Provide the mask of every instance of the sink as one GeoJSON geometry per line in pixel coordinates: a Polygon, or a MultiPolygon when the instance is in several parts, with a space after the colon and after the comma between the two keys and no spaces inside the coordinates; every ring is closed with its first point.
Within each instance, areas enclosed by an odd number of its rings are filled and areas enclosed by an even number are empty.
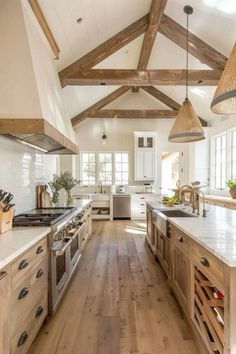
{"type": "Polygon", "coordinates": [[[175,217],[179,217],[183,218],[187,217],[196,217],[195,215],[182,211],[184,210],[177,209],[173,209],[175,210],[154,210],[152,213],[152,220],[154,224],[161,233],[165,236],[167,236],[168,232],[168,222],[167,218],[175,217]]]}
{"type": "Polygon", "coordinates": [[[100,193],[92,193],[94,194],[89,194],[90,198],[95,201],[95,200],[98,201],[109,201],[110,197],[108,194],[100,193]]]}
{"type": "Polygon", "coordinates": [[[161,211],[161,214],[163,214],[167,216],[168,217],[195,217],[195,215],[185,212],[181,210],[165,210],[161,211]]]}

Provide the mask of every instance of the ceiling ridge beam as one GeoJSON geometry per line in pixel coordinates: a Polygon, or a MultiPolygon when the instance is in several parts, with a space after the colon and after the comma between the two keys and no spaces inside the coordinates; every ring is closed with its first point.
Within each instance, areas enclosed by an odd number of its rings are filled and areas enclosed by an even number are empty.
{"type": "MultiPolygon", "coordinates": [[[[170,108],[174,110],[179,110],[181,106],[180,104],[156,88],[152,86],[142,86],[141,89],[143,90],[170,108]]],[[[202,126],[206,127],[209,124],[203,118],[199,117],[199,118],[201,122],[202,126]]]]}
{"type": "Polygon", "coordinates": [[[119,88],[103,98],[79,114],[71,119],[72,125],[73,126],[74,126],[80,123],[86,119],[88,117],[89,117],[90,112],[100,109],[104,107],[118,98],[130,90],[130,87],[128,86],[123,86],[119,88]]]}
{"type": "MultiPolygon", "coordinates": [[[[207,65],[213,69],[219,70],[223,70],[227,61],[227,57],[226,57],[197,36],[190,32],[189,33],[189,53],[196,58],[200,60],[200,62],[207,65]]],[[[186,50],[186,40],[187,30],[182,26],[176,22],[171,18],[165,14],[162,17],[160,25],[158,31],[163,35],[169,39],[180,47],[186,50]]]]}
{"type": "Polygon", "coordinates": [[[93,67],[123,47],[131,42],[145,32],[148,26],[149,18],[148,14],[147,14],[124,29],[88,53],[58,73],[63,87],[63,82],[69,74],[70,75],[79,69],[86,68],[91,68],[93,67]]]}
{"type": "MultiPolygon", "coordinates": [[[[79,70],[67,77],[64,83],[66,85],[114,85],[118,86],[122,85],[127,86],[142,86],[165,85],[178,85],[182,86],[186,85],[186,69],[165,69],[145,70],[141,71],[133,69],[82,69],[84,70],[79,70]]],[[[221,70],[195,70],[189,69],[189,86],[216,86],[221,76],[222,72],[221,70]]]]}
{"type": "Polygon", "coordinates": [[[165,119],[174,118],[177,116],[178,112],[177,110],[159,109],[100,109],[92,111],[91,111],[88,117],[91,118],[129,118],[133,119],[138,118],[136,119],[149,118],[155,118],[153,119],[160,118],[165,119]]]}
{"type": "Polygon", "coordinates": [[[137,70],[145,70],[147,67],[149,61],[156,37],[161,21],[167,2],[167,0],[152,0],[151,6],[149,14],[149,24],[146,32],[145,33],[142,45],[141,51],[137,68],[139,69],[137,70]]]}
{"type": "Polygon", "coordinates": [[[52,32],[43,13],[41,8],[38,2],[38,0],[28,0],[29,3],[35,16],[36,17],[41,28],[55,56],[55,59],[59,59],[59,54],[60,50],[52,32]]]}

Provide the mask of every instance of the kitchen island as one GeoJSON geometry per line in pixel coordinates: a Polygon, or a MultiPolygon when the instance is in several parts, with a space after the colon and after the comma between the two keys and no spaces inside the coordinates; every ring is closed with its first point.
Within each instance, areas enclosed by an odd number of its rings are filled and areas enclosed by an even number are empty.
{"type": "MultiPolygon", "coordinates": [[[[155,220],[156,215],[161,216],[161,211],[170,209],[158,202],[147,201],[147,216],[148,226],[147,241],[151,247],[153,253],[160,263],[167,276],[167,280],[192,328],[195,338],[200,350],[204,353],[221,354],[236,353],[236,342],[234,332],[236,322],[234,314],[236,307],[236,221],[235,211],[212,205],[207,205],[207,217],[198,216],[188,217],[165,217],[167,228],[166,234],[159,228],[155,220]]],[[[184,208],[176,206],[172,209],[184,208]]]]}

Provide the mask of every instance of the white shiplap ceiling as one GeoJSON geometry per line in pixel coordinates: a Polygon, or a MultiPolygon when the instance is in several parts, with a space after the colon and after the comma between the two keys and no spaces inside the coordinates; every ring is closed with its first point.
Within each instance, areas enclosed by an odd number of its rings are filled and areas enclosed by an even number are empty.
{"type": "MultiPolygon", "coordinates": [[[[58,72],[120,31],[150,11],[151,0],[38,0],[41,6],[45,16],[60,48],[60,58],[57,62],[58,72]],[[83,21],[79,24],[75,21],[81,17],[83,21]]],[[[190,19],[190,31],[198,36],[223,54],[228,56],[236,38],[236,0],[190,0],[186,1],[180,0],[168,0],[165,13],[182,25],[186,26],[186,16],[183,12],[183,7],[187,4],[193,6],[194,12],[190,19]]],[[[81,87],[67,87],[63,89],[65,102],[69,115],[73,117],[116,89],[118,87],[81,87]]],[[[148,67],[153,69],[160,68],[185,68],[185,51],[163,36],[158,34],[153,48],[148,67]]],[[[136,68],[141,48],[143,36],[141,36],[96,66],[98,68],[136,68]]],[[[209,121],[215,117],[210,110],[210,103],[214,93],[215,87],[190,88],[190,97],[197,112],[200,116],[209,121]]],[[[185,95],[184,87],[167,86],[159,88],[172,98],[181,103],[185,95]]],[[[120,108],[120,104],[128,108],[129,103],[134,109],[134,94],[129,93],[112,104],[113,108],[120,108]],[[128,101],[124,105],[124,99],[128,101]]],[[[137,102],[144,101],[146,106],[141,108],[156,108],[162,107],[158,102],[152,103],[146,93],[141,92],[136,95],[137,102]]],[[[207,69],[208,67],[190,55],[190,68],[197,69],[207,69]]]]}

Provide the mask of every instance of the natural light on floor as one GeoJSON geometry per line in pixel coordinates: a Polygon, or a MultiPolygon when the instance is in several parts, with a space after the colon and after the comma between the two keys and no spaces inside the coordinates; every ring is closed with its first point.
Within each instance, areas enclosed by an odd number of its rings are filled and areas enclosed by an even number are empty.
{"type": "Polygon", "coordinates": [[[130,226],[126,226],[125,228],[125,232],[135,234],[145,235],[146,234],[146,230],[142,228],[134,227],[130,226]]]}

